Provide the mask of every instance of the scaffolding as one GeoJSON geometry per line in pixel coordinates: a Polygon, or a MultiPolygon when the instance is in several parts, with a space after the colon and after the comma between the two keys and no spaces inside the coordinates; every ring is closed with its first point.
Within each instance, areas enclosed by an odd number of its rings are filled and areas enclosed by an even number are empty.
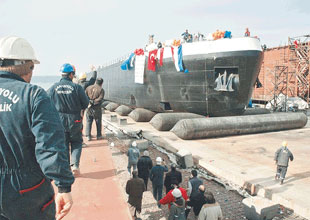
{"type": "Polygon", "coordinates": [[[271,101],[272,109],[275,111],[287,111],[287,97],[295,97],[297,96],[303,99],[309,104],[310,98],[309,99],[310,80],[310,76],[309,72],[310,66],[310,35],[303,35],[305,36],[293,37],[288,37],[288,46],[284,47],[280,55],[280,59],[275,62],[274,68],[270,70],[270,74],[271,82],[273,85],[273,91],[269,91],[273,96],[271,101]],[[280,95],[285,95],[284,103],[280,107],[279,98],[280,95]]]}
{"type": "Polygon", "coordinates": [[[294,37],[288,38],[289,50],[289,64],[290,72],[294,73],[295,79],[295,86],[294,84],[295,89],[294,94],[299,97],[305,100],[309,105],[309,91],[310,77],[309,73],[310,63],[310,35],[302,35],[304,36],[294,37]]]}

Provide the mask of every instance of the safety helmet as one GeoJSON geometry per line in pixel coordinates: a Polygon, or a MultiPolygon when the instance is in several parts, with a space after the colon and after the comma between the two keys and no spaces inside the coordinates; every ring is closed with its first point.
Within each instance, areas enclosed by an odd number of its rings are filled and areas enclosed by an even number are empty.
{"type": "Polygon", "coordinates": [[[81,72],[79,75],[79,78],[80,80],[88,78],[87,77],[87,76],[85,72],[81,72]]]}
{"type": "Polygon", "coordinates": [[[66,63],[62,65],[60,71],[62,73],[69,73],[73,72],[74,74],[74,69],[72,65],[68,63],[66,63]]]}
{"type": "Polygon", "coordinates": [[[285,141],[283,141],[282,144],[283,147],[287,147],[287,142],[285,141]]]}
{"type": "Polygon", "coordinates": [[[14,36],[8,36],[0,39],[0,59],[4,59],[23,60],[30,60],[34,62],[35,64],[39,64],[40,63],[37,59],[35,55],[35,53],[32,47],[29,43],[29,42],[22,38],[14,36]]]}
{"type": "Polygon", "coordinates": [[[162,162],[162,158],[161,157],[157,157],[156,159],[156,163],[159,164],[162,162]]]}
{"type": "Polygon", "coordinates": [[[174,190],[173,188],[172,195],[176,198],[178,198],[182,196],[182,194],[180,190],[181,189],[176,188],[174,190]]]}
{"type": "Polygon", "coordinates": [[[137,147],[137,145],[136,141],[133,141],[131,145],[134,147],[137,147]]]}

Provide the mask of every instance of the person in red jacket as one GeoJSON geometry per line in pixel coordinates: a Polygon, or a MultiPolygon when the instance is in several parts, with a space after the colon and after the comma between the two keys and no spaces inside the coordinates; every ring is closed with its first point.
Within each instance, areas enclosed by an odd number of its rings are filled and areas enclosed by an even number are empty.
{"type": "Polygon", "coordinates": [[[175,200],[174,196],[172,194],[173,189],[177,188],[181,191],[183,199],[186,201],[188,200],[188,198],[186,190],[184,188],[180,187],[178,183],[173,183],[172,185],[174,188],[169,191],[164,198],[163,198],[158,202],[162,205],[168,204],[168,208],[170,209],[171,205],[175,200]]]}

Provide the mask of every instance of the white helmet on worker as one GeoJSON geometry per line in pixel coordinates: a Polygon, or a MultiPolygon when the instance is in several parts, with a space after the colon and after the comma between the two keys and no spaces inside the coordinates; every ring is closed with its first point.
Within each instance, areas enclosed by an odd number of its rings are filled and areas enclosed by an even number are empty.
{"type": "Polygon", "coordinates": [[[133,141],[131,145],[134,147],[137,147],[137,145],[136,141],[133,141]]]}
{"type": "Polygon", "coordinates": [[[85,72],[81,72],[79,75],[79,78],[80,80],[88,78],[87,77],[87,76],[85,72]]]}
{"type": "Polygon", "coordinates": [[[282,144],[283,147],[287,147],[287,141],[283,141],[282,144]]]}
{"type": "Polygon", "coordinates": [[[38,64],[40,63],[36,57],[33,49],[29,42],[22,38],[14,36],[8,36],[0,39],[0,59],[5,60],[13,60],[20,61],[13,65],[19,65],[24,63],[20,62],[21,61],[28,61],[30,60],[34,62],[32,63],[38,64]]]}
{"type": "Polygon", "coordinates": [[[172,194],[174,197],[175,198],[180,198],[182,195],[181,191],[179,190],[181,189],[176,188],[174,190],[173,188],[172,194]]]}
{"type": "Polygon", "coordinates": [[[162,158],[161,157],[157,157],[156,160],[156,164],[159,164],[159,166],[162,162],[162,158]]]}

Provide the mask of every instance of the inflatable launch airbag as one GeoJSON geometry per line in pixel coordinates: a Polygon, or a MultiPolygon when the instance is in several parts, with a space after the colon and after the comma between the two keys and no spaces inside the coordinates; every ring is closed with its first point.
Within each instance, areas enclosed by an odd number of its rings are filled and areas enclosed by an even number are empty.
{"type": "Polygon", "coordinates": [[[116,111],[114,110],[119,107],[119,104],[111,102],[105,107],[108,111],[112,112],[116,111]]]}
{"type": "Polygon", "coordinates": [[[131,117],[134,121],[139,122],[148,122],[154,117],[156,113],[153,112],[149,110],[141,108],[137,108],[133,110],[129,115],[129,117],[131,117]]]}
{"type": "Polygon", "coordinates": [[[204,118],[204,116],[192,113],[159,113],[155,115],[150,122],[151,125],[155,128],[160,131],[168,131],[172,129],[175,124],[179,121],[183,119],[204,118]]]}
{"type": "Polygon", "coordinates": [[[175,125],[171,131],[181,138],[186,140],[192,139],[207,138],[234,135],[255,133],[276,131],[301,128],[305,126],[307,122],[307,116],[303,113],[276,113],[272,114],[253,115],[245,116],[217,117],[212,118],[198,119],[185,119],[180,121],[175,125]]]}
{"type": "Polygon", "coordinates": [[[119,106],[119,107],[115,109],[116,114],[117,113],[121,116],[126,116],[133,110],[127,106],[123,105],[119,106]]]}

